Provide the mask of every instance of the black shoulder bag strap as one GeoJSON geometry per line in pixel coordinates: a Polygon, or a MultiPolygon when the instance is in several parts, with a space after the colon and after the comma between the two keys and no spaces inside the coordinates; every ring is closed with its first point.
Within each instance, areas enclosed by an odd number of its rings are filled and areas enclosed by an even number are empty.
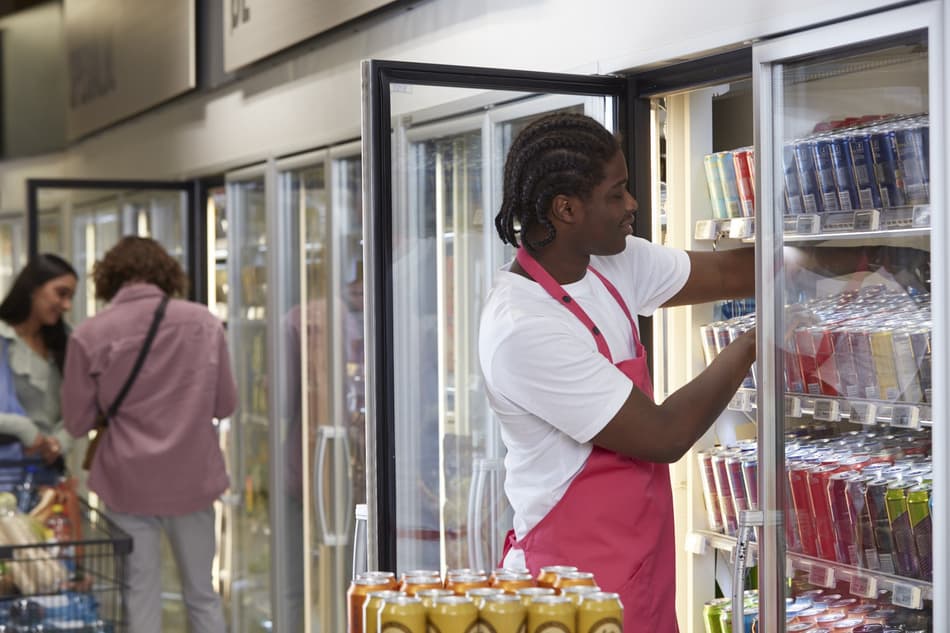
{"type": "Polygon", "coordinates": [[[96,419],[96,435],[90,441],[83,462],[83,468],[87,470],[90,468],[98,443],[108,427],[109,420],[114,417],[137,377],[144,363],[156,334],[160,323],[164,316],[169,299],[167,295],[162,298],[156,309],[148,332],[131,372],[120,391],[106,413],[100,413],[96,419]]]}

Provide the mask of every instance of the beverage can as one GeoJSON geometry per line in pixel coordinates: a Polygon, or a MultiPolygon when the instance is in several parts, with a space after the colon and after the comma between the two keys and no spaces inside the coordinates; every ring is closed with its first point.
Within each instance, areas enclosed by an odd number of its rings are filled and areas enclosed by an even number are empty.
{"type": "Polygon", "coordinates": [[[593,573],[581,571],[576,571],[572,572],[566,572],[558,574],[553,587],[558,594],[565,588],[579,586],[596,586],[596,582],[593,573]]]}
{"type": "Polygon", "coordinates": [[[880,565],[874,539],[874,527],[869,516],[865,497],[866,491],[866,483],[870,478],[862,472],[862,475],[848,480],[847,487],[848,503],[852,519],[855,523],[855,548],[860,558],[858,566],[869,570],[880,570],[880,565]]]}
{"type": "Polygon", "coordinates": [[[463,596],[470,590],[478,588],[488,588],[490,583],[487,576],[474,574],[459,574],[453,576],[447,577],[446,581],[445,588],[453,591],[456,595],[463,596]]]}
{"type": "Polygon", "coordinates": [[[796,157],[793,144],[787,144],[783,146],[783,171],[784,175],[786,208],[787,214],[794,215],[805,213],[796,157]]]}
{"type": "Polygon", "coordinates": [[[911,578],[919,578],[919,560],[911,528],[907,502],[907,493],[915,484],[901,481],[895,481],[888,484],[885,497],[886,509],[892,535],[895,553],[895,560],[898,574],[911,578]]]}
{"type": "Polygon", "coordinates": [[[347,591],[347,626],[349,633],[363,633],[363,609],[366,598],[370,593],[394,588],[391,583],[394,579],[394,573],[392,576],[379,574],[374,575],[367,571],[354,578],[347,591]]]}
{"type": "Polygon", "coordinates": [[[860,390],[860,382],[857,370],[855,366],[849,331],[844,327],[838,327],[831,330],[831,339],[833,350],[832,360],[839,381],[838,390],[840,394],[850,398],[855,398],[864,396],[860,390]]]}
{"type": "Polygon", "coordinates": [[[807,472],[808,485],[810,500],[810,506],[812,510],[818,544],[818,556],[826,560],[832,561],[836,560],[834,531],[829,501],[827,494],[828,483],[832,474],[838,470],[838,466],[833,463],[819,466],[807,472]]]}
{"type": "Polygon", "coordinates": [[[453,591],[442,588],[432,588],[428,589],[421,589],[414,594],[421,599],[425,608],[428,609],[434,606],[435,602],[438,598],[456,595],[453,591]]]}
{"type": "Polygon", "coordinates": [[[732,537],[736,534],[738,527],[737,517],[728,482],[728,473],[726,465],[726,459],[734,455],[735,450],[724,450],[715,452],[712,456],[713,473],[720,513],[723,519],[724,533],[732,537]]]}
{"type": "Polygon", "coordinates": [[[470,598],[462,596],[448,596],[437,598],[433,607],[427,610],[426,615],[428,622],[428,633],[471,633],[478,623],[478,609],[470,598]]]}
{"type": "Polygon", "coordinates": [[[892,340],[899,399],[914,404],[922,403],[923,399],[917,363],[910,332],[908,328],[902,328],[894,331],[892,340]]]}
{"type": "Polygon", "coordinates": [[[362,619],[364,633],[379,633],[379,611],[387,599],[399,596],[400,592],[392,590],[384,590],[382,591],[375,591],[368,594],[364,603],[362,619]]]}
{"type": "Polygon", "coordinates": [[[508,572],[497,574],[493,587],[501,588],[504,592],[511,594],[515,594],[518,589],[536,586],[536,582],[529,572],[522,573],[514,572],[508,572]]]}
{"type": "Polygon", "coordinates": [[[380,633],[426,633],[426,611],[420,599],[416,597],[401,595],[386,600],[379,612],[380,628],[380,633]]]}
{"type": "Polygon", "coordinates": [[[500,574],[530,574],[530,570],[526,568],[515,568],[501,567],[493,570],[489,576],[490,586],[494,586],[500,574]]]}
{"type": "Polygon", "coordinates": [[[847,618],[848,617],[839,621],[834,624],[833,629],[835,631],[845,631],[852,632],[855,627],[859,626],[864,622],[860,619],[854,618],[847,618]]]}
{"type": "Polygon", "coordinates": [[[885,573],[894,574],[896,571],[894,559],[894,549],[891,529],[887,513],[886,496],[888,481],[882,477],[866,481],[866,500],[869,516],[874,528],[875,543],[880,569],[885,573]]]}
{"type": "Polygon", "coordinates": [[[577,633],[619,633],[623,628],[623,606],[617,593],[596,592],[591,594],[587,594],[577,608],[577,633]]]}
{"type": "Polygon", "coordinates": [[[750,507],[758,508],[758,482],[757,478],[758,468],[758,461],[757,456],[746,456],[741,459],[742,478],[744,483],[747,494],[750,507]]]}
{"type": "Polygon", "coordinates": [[[559,565],[561,566],[546,566],[540,568],[537,583],[538,587],[553,587],[558,574],[568,572],[578,571],[577,567],[559,565]]]}
{"type": "Polygon", "coordinates": [[[723,525],[716,489],[715,478],[713,470],[712,454],[715,449],[711,449],[706,451],[699,451],[697,455],[700,471],[704,501],[706,509],[706,513],[709,529],[716,531],[723,531],[723,525]]]}
{"type": "Polygon", "coordinates": [[[739,195],[734,161],[732,157],[732,152],[725,151],[713,154],[714,160],[718,170],[722,188],[723,198],[727,213],[730,218],[742,217],[742,212],[739,199],[739,195]]]}
{"type": "Polygon", "coordinates": [[[516,595],[521,599],[524,606],[529,606],[533,600],[537,598],[556,595],[554,589],[550,587],[539,587],[526,588],[517,590],[516,595]]]}
{"type": "Polygon", "coordinates": [[[840,210],[837,186],[835,178],[835,167],[832,157],[832,151],[833,141],[828,137],[823,137],[815,140],[811,145],[814,156],[816,175],[823,209],[826,213],[840,210]]]}
{"type": "Polygon", "coordinates": [[[850,137],[844,134],[831,137],[831,157],[834,169],[834,174],[838,195],[838,206],[843,211],[851,211],[861,209],[861,203],[854,177],[850,137]]]}
{"type": "Polygon", "coordinates": [[[883,207],[888,208],[903,206],[906,204],[904,192],[904,185],[898,157],[896,135],[894,131],[880,126],[870,133],[870,142],[876,178],[878,182],[883,207]]]}
{"type": "Polygon", "coordinates": [[[855,535],[855,527],[852,520],[847,488],[849,481],[861,476],[858,472],[849,470],[832,474],[828,481],[827,493],[831,515],[835,541],[835,555],[838,562],[858,567],[860,560],[855,535]]]}
{"type": "Polygon", "coordinates": [[[565,595],[571,599],[572,603],[576,606],[580,604],[584,597],[590,594],[600,592],[601,588],[597,586],[581,585],[562,588],[561,595],[565,595]]]}
{"type": "Polygon", "coordinates": [[[793,464],[788,470],[789,486],[797,524],[798,528],[799,540],[803,553],[810,556],[818,556],[818,551],[816,530],[811,507],[807,473],[817,467],[807,463],[793,464]]]}
{"type": "Polygon", "coordinates": [[[505,593],[504,589],[497,587],[482,587],[469,590],[466,595],[471,600],[479,610],[483,605],[486,598],[493,595],[500,595],[505,593]]]}
{"type": "Polygon", "coordinates": [[[920,570],[920,578],[929,582],[933,580],[932,531],[932,521],[930,508],[932,500],[932,484],[920,484],[910,489],[907,494],[908,511],[911,527],[919,558],[920,570]]]}
{"type": "Polygon", "coordinates": [[[721,624],[721,614],[724,605],[730,604],[730,598],[720,598],[708,601],[704,603],[703,612],[703,617],[705,628],[705,633],[727,633],[722,631],[721,624]]]}
{"type": "Polygon", "coordinates": [[[418,591],[425,589],[438,589],[443,588],[443,584],[440,578],[434,577],[430,575],[424,576],[408,576],[402,583],[402,590],[409,596],[415,596],[418,591]]]}
{"type": "Polygon", "coordinates": [[[755,200],[754,181],[750,167],[750,160],[752,160],[752,148],[741,148],[732,152],[732,156],[734,164],[738,194],[742,216],[747,217],[755,217],[755,200]]]}
{"type": "Polygon", "coordinates": [[[527,610],[518,597],[509,595],[488,596],[479,612],[479,618],[483,629],[482,633],[523,633],[526,625],[527,610]]]}
{"type": "Polygon", "coordinates": [[[737,452],[726,459],[726,467],[728,484],[737,516],[739,516],[741,512],[749,509],[748,497],[743,477],[741,461],[741,453],[737,452]]]}
{"type": "Polygon", "coordinates": [[[896,401],[899,396],[899,392],[894,353],[892,330],[882,327],[872,331],[870,337],[870,345],[872,357],[878,382],[878,387],[881,400],[896,401]]]}
{"type": "Polygon", "coordinates": [[[929,200],[929,175],[927,169],[928,162],[924,153],[923,126],[909,125],[895,130],[897,152],[903,175],[906,201],[908,205],[928,204],[929,200]]]}
{"type": "Polygon", "coordinates": [[[870,135],[863,132],[858,132],[851,135],[849,140],[855,185],[857,189],[860,202],[860,209],[879,209],[882,205],[880,191],[875,174],[873,155],[871,149],[870,135]]]}
{"type": "Polygon", "coordinates": [[[555,631],[570,633],[576,633],[576,610],[570,599],[564,596],[538,596],[528,605],[527,612],[528,633],[548,633],[555,631]]]}
{"type": "Polygon", "coordinates": [[[817,167],[815,161],[814,141],[803,140],[794,144],[793,148],[801,192],[804,212],[809,214],[824,213],[823,199],[821,193],[821,188],[818,181],[817,167]]]}
{"type": "Polygon", "coordinates": [[[713,218],[724,219],[729,217],[722,191],[722,185],[716,160],[712,154],[704,156],[704,168],[706,176],[707,189],[713,213],[713,218]]]}

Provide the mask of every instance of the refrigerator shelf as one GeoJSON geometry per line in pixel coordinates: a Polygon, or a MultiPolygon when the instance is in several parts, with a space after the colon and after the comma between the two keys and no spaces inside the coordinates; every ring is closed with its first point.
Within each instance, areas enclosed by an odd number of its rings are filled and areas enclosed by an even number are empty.
{"type": "Polygon", "coordinates": [[[929,204],[887,209],[869,209],[856,211],[815,214],[790,215],[784,217],[784,240],[788,242],[836,239],[865,239],[870,237],[921,236],[930,234],[931,212],[929,204]]]}
{"type": "MultiPolygon", "coordinates": [[[[793,572],[803,572],[808,574],[810,583],[827,588],[834,588],[842,581],[849,583],[851,595],[868,598],[878,598],[880,590],[891,592],[891,601],[894,605],[912,609],[922,609],[925,601],[933,600],[933,584],[926,581],[898,576],[878,571],[853,567],[849,565],[824,560],[798,553],[786,552],[786,574],[790,577],[793,572]]],[[[734,554],[737,542],[737,538],[707,530],[699,530],[690,535],[690,540],[694,543],[702,542],[705,546],[729,553],[731,558],[734,554]]],[[[749,543],[753,561],[757,560],[758,554],[757,542],[749,543]]],[[[697,551],[695,544],[690,551],[697,551]]]]}
{"type": "MultiPolygon", "coordinates": [[[[932,426],[932,407],[925,404],[910,404],[885,401],[821,396],[817,397],[797,394],[785,394],[785,407],[786,417],[795,418],[808,416],[821,421],[833,422],[848,420],[855,424],[871,425],[879,423],[894,427],[915,430],[932,426]]],[[[740,388],[728,405],[728,409],[737,411],[750,412],[757,408],[755,389],[740,388]]]]}

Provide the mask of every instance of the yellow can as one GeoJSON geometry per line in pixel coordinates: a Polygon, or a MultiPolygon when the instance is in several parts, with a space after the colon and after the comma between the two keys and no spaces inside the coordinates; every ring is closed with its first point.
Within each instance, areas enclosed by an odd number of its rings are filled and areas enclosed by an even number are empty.
{"type": "Polygon", "coordinates": [[[576,571],[572,572],[567,572],[559,574],[554,584],[554,588],[559,594],[564,588],[575,586],[597,586],[594,578],[594,574],[589,572],[576,571]]]}
{"type": "Polygon", "coordinates": [[[618,593],[596,592],[584,595],[577,611],[577,633],[621,633],[623,629],[623,608],[618,593]]]}
{"type": "Polygon", "coordinates": [[[477,608],[481,609],[487,596],[500,595],[505,593],[503,589],[495,587],[496,588],[488,587],[480,587],[469,590],[466,595],[471,599],[477,608]]]}
{"type": "Polygon", "coordinates": [[[352,582],[347,591],[347,627],[348,633],[363,633],[363,623],[362,619],[364,603],[368,594],[379,591],[391,589],[390,578],[382,572],[360,573],[352,582]]]}
{"type": "Polygon", "coordinates": [[[427,609],[431,608],[435,603],[435,600],[441,597],[456,595],[450,590],[439,588],[432,588],[430,589],[423,589],[416,592],[416,597],[418,597],[422,600],[423,606],[427,609]]]}
{"type": "Polygon", "coordinates": [[[402,595],[386,599],[379,613],[380,633],[426,633],[426,612],[419,598],[402,595]]]}
{"type": "Polygon", "coordinates": [[[414,579],[423,577],[432,578],[441,584],[442,580],[440,572],[436,570],[421,570],[412,570],[403,572],[400,577],[400,590],[404,590],[407,579],[412,578],[414,579]]]}
{"type": "Polygon", "coordinates": [[[449,596],[437,598],[432,608],[427,611],[428,627],[428,633],[474,633],[478,623],[478,609],[470,598],[462,596],[449,596]]]}
{"type": "Polygon", "coordinates": [[[527,608],[535,598],[547,596],[554,596],[555,592],[553,588],[545,587],[531,587],[517,590],[516,595],[521,599],[522,603],[527,608]]]}
{"type": "Polygon", "coordinates": [[[489,582],[488,577],[484,575],[471,574],[469,575],[455,575],[447,579],[445,588],[453,591],[457,595],[464,596],[469,590],[477,588],[485,588],[489,587],[489,582]]]}
{"type": "Polygon", "coordinates": [[[528,605],[527,614],[527,633],[576,633],[576,610],[570,599],[564,596],[541,596],[536,598],[528,605]]]}
{"type": "Polygon", "coordinates": [[[553,587],[558,576],[563,573],[578,571],[578,568],[573,566],[547,566],[541,568],[537,579],[538,587],[553,587]]]}
{"type": "Polygon", "coordinates": [[[580,604],[586,595],[602,591],[599,586],[591,586],[579,585],[577,586],[567,587],[562,590],[561,595],[565,595],[571,599],[572,603],[576,606],[580,604]]]}
{"type": "Polygon", "coordinates": [[[400,592],[389,590],[375,591],[368,594],[364,603],[362,619],[364,633],[379,633],[379,611],[387,599],[399,596],[400,592]]]}
{"type": "Polygon", "coordinates": [[[498,576],[504,574],[530,574],[530,570],[526,568],[513,568],[501,567],[493,570],[489,577],[490,583],[494,586],[498,576]]]}
{"type": "Polygon", "coordinates": [[[506,593],[515,594],[518,589],[532,587],[536,585],[534,580],[530,573],[506,572],[502,572],[497,575],[493,586],[502,588],[506,593]]]}
{"type": "Polygon", "coordinates": [[[503,594],[487,597],[479,612],[479,616],[481,628],[479,633],[524,633],[526,622],[527,610],[518,596],[503,594]]]}
{"type": "Polygon", "coordinates": [[[443,589],[441,579],[430,576],[408,576],[404,581],[402,590],[409,596],[415,596],[420,591],[426,589],[443,589]]]}

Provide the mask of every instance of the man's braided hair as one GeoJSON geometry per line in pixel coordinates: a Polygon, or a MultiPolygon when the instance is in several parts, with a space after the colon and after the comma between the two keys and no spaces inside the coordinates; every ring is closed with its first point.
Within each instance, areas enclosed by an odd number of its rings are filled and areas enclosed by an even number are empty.
{"type": "Polygon", "coordinates": [[[586,199],[605,176],[605,166],[621,148],[618,139],[594,119],[584,115],[568,113],[553,113],[530,123],[515,139],[508,153],[504,170],[504,187],[501,207],[495,218],[496,229],[503,242],[514,245],[521,243],[531,252],[553,242],[557,231],[548,216],[552,200],[558,195],[568,195],[586,199]],[[540,240],[530,241],[526,237],[532,225],[541,225],[547,232],[540,240]]]}

